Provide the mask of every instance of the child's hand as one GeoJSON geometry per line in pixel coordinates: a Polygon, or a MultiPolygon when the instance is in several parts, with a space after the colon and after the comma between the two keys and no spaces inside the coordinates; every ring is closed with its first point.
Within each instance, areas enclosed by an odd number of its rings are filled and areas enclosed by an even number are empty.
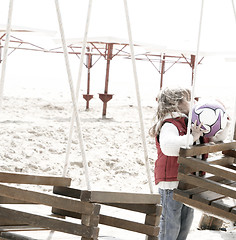
{"type": "Polygon", "coordinates": [[[200,136],[204,136],[203,135],[206,130],[205,130],[201,128],[202,126],[201,122],[197,127],[197,119],[192,126],[191,128],[193,137],[193,142],[194,142],[200,138],[200,136]]]}

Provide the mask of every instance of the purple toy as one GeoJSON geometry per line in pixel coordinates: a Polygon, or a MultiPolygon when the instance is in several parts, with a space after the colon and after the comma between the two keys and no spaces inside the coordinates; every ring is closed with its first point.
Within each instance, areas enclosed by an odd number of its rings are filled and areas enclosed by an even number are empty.
{"type": "Polygon", "coordinates": [[[224,129],[227,123],[227,115],[225,111],[225,109],[223,105],[216,101],[212,101],[204,102],[201,101],[195,105],[192,111],[192,122],[193,124],[196,120],[198,126],[201,122],[202,124],[202,128],[206,130],[208,131],[203,135],[206,137],[212,137],[224,129]]]}

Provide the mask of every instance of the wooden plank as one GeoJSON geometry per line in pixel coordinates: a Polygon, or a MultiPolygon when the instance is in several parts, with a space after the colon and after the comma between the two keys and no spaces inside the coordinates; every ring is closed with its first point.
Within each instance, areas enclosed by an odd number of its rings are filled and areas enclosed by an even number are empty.
{"type": "Polygon", "coordinates": [[[28,202],[33,203],[43,204],[45,205],[63,209],[70,211],[81,212],[79,213],[88,214],[99,213],[100,210],[100,206],[96,204],[93,204],[79,201],[79,200],[68,198],[68,197],[52,195],[44,193],[36,192],[28,190],[24,190],[19,188],[8,186],[0,184],[0,195],[11,198],[28,202]]]}
{"type": "Polygon", "coordinates": [[[69,186],[71,183],[71,179],[69,178],[60,177],[52,176],[32,175],[30,174],[12,173],[6,172],[0,172],[0,182],[9,183],[29,184],[45,185],[58,186],[69,186]]]}
{"type": "MultiPolygon", "coordinates": [[[[104,215],[100,214],[99,224],[103,224],[105,225],[123,229],[148,235],[153,236],[157,236],[159,231],[159,228],[156,226],[149,226],[144,224],[126,220],[109,216],[104,215]]],[[[59,209],[52,209],[53,213],[58,214],[63,216],[67,216],[75,218],[81,219],[81,214],[73,212],[71,212],[59,209]]]]}
{"type": "Polygon", "coordinates": [[[146,215],[145,220],[145,225],[147,225],[158,226],[160,221],[160,216],[152,215],[146,215]]]}
{"type": "Polygon", "coordinates": [[[114,227],[131,231],[148,235],[153,236],[158,236],[159,231],[159,227],[155,226],[146,225],[144,224],[131,221],[113,217],[102,215],[100,215],[100,223],[105,225],[114,227]]]}
{"type": "Polygon", "coordinates": [[[178,174],[178,179],[189,183],[191,184],[195,184],[195,185],[205,189],[208,190],[234,198],[236,198],[236,192],[234,187],[228,186],[211,180],[198,177],[194,175],[189,176],[181,173],[178,174]]]}
{"type": "Polygon", "coordinates": [[[63,195],[61,196],[66,196],[78,199],[80,199],[81,191],[80,189],[76,189],[69,187],[59,186],[55,186],[53,189],[53,193],[56,194],[63,195]]]}
{"type": "Polygon", "coordinates": [[[192,199],[194,199],[205,203],[209,205],[211,204],[211,202],[219,199],[224,198],[224,195],[210,191],[206,191],[201,193],[193,195],[192,194],[192,199]]]}
{"type": "MultiPolygon", "coordinates": [[[[210,191],[206,191],[196,194],[192,195],[192,197],[190,198],[200,200],[206,203],[207,204],[211,205],[215,203],[213,202],[218,202],[218,199],[220,202],[218,203],[222,202],[220,201],[226,197],[222,194],[217,193],[210,191]]],[[[230,186],[232,187],[235,187],[236,185],[236,183],[228,180],[226,180],[219,182],[230,186]]]]}
{"type": "Polygon", "coordinates": [[[6,197],[2,196],[0,196],[0,204],[28,204],[29,202],[22,201],[6,197]]]}
{"type": "Polygon", "coordinates": [[[81,194],[81,201],[95,202],[98,203],[123,203],[142,204],[159,204],[160,202],[160,195],[156,194],[139,194],[133,193],[115,192],[111,192],[91,191],[82,191],[81,194]]]}
{"type": "Polygon", "coordinates": [[[227,167],[228,165],[232,165],[234,162],[234,158],[226,155],[219,155],[221,156],[216,156],[208,158],[207,158],[206,162],[210,164],[225,166],[227,167]]]}
{"type": "Polygon", "coordinates": [[[203,230],[207,229],[210,230],[218,230],[222,227],[223,221],[224,220],[220,219],[210,216],[206,214],[203,214],[200,221],[199,226],[200,229],[203,230]]]}
{"type": "MultiPolygon", "coordinates": [[[[203,161],[207,163],[209,164],[218,165],[228,167],[234,163],[234,158],[228,156],[222,155],[218,156],[216,156],[209,158],[205,161],[203,161]]],[[[192,166],[191,164],[187,165],[181,164],[181,159],[182,161],[183,157],[179,157],[178,162],[180,163],[179,168],[180,171],[184,173],[190,173],[192,172],[202,170],[200,169],[202,168],[197,165],[192,166]]],[[[194,159],[189,157],[185,159],[187,159],[187,161],[190,159],[194,159]]],[[[202,161],[204,160],[200,160],[202,161]]]]}
{"type": "Polygon", "coordinates": [[[208,205],[199,201],[187,198],[178,194],[174,194],[174,199],[177,201],[183,202],[184,204],[189,205],[193,207],[201,210],[210,214],[212,214],[220,217],[224,219],[228,219],[232,221],[236,221],[236,214],[235,214],[231,212],[227,212],[214,206],[208,205]]]}
{"type": "Polygon", "coordinates": [[[91,202],[96,203],[123,203],[142,204],[159,204],[160,202],[160,195],[156,194],[145,194],[117,192],[92,191],[81,190],[77,189],[62,187],[55,187],[53,191],[54,193],[66,196],[72,197],[79,198],[83,201],[91,202]]]}
{"type": "Polygon", "coordinates": [[[236,141],[223,141],[225,142],[221,142],[213,143],[213,142],[202,144],[194,145],[187,149],[185,148],[181,148],[180,150],[180,154],[178,154],[182,157],[187,157],[201,155],[203,154],[216,152],[229,150],[234,149],[236,149],[236,141]]]}
{"type": "Polygon", "coordinates": [[[236,204],[235,202],[232,198],[226,197],[225,198],[217,199],[219,200],[212,201],[211,205],[214,206],[215,206],[222,209],[226,211],[231,211],[231,208],[232,210],[235,206],[236,208],[236,204]]]}
{"type": "Polygon", "coordinates": [[[2,235],[3,239],[14,240],[37,240],[39,239],[35,238],[19,235],[21,234],[7,232],[3,232],[2,234],[1,232],[1,237],[2,235]]]}
{"type": "MultiPolygon", "coordinates": [[[[181,180],[178,187],[179,190],[183,190],[182,191],[187,198],[187,195],[190,199],[193,194],[197,194],[205,191],[207,190],[205,189],[188,184],[189,185],[193,187],[189,188],[180,188],[179,186],[184,184],[183,180],[182,182],[181,180]]],[[[204,177],[204,179],[208,179],[214,181],[222,183],[226,183],[226,181],[229,182],[229,180],[224,180],[226,179],[216,176],[211,176],[209,177],[204,177]]],[[[179,172],[183,173],[180,168],[179,171],[179,172]]]]}
{"type": "Polygon", "coordinates": [[[40,227],[56,231],[68,233],[76,235],[90,238],[94,237],[98,237],[98,228],[94,227],[89,227],[82,225],[66,221],[67,220],[61,219],[57,219],[52,217],[39,215],[40,214],[34,214],[22,211],[12,209],[4,207],[0,207],[0,215],[6,217],[10,218],[14,218],[16,220],[21,220],[25,222],[25,220],[29,224],[34,227],[40,227]]]}
{"type": "Polygon", "coordinates": [[[179,168],[178,166],[178,171],[182,171],[181,172],[186,174],[194,172],[194,169],[190,167],[180,163],[178,158],[179,168]]]}
{"type": "Polygon", "coordinates": [[[236,181],[236,171],[234,170],[223,166],[213,165],[201,160],[191,157],[186,158],[182,157],[179,157],[178,161],[183,164],[187,166],[191,166],[191,168],[198,170],[205,171],[207,172],[223,178],[229,179],[235,181],[236,181]]]}
{"type": "Polygon", "coordinates": [[[19,225],[17,226],[0,226],[0,232],[18,231],[33,231],[42,230],[46,230],[45,228],[35,227],[30,226],[26,225],[19,225]]]}
{"type": "Polygon", "coordinates": [[[226,150],[222,152],[224,154],[228,156],[230,156],[236,159],[236,150],[232,149],[230,150],[226,150]]]}
{"type": "MultiPolygon", "coordinates": [[[[159,213],[161,208],[159,205],[155,204],[142,204],[116,203],[106,203],[105,205],[111,206],[128,210],[149,214],[157,214],[159,213]]],[[[53,192],[53,193],[57,194],[74,198],[80,199],[81,191],[81,190],[65,187],[54,187],[53,192]]]]}
{"type": "Polygon", "coordinates": [[[143,213],[149,214],[153,214],[160,215],[161,213],[161,209],[162,209],[160,205],[152,204],[132,204],[114,203],[106,204],[104,205],[106,205],[119,208],[133,211],[143,213]]]}

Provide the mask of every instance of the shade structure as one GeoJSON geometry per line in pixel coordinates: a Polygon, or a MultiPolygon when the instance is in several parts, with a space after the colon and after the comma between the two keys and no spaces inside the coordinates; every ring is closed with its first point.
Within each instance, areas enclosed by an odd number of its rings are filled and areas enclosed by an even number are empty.
{"type": "MultiPolygon", "coordinates": [[[[113,95],[108,92],[109,82],[109,77],[111,61],[114,57],[118,56],[126,58],[130,58],[131,53],[130,52],[129,44],[129,40],[127,39],[109,36],[98,36],[96,37],[89,37],[87,40],[87,46],[86,44],[87,53],[86,51],[87,59],[88,76],[87,89],[87,93],[83,95],[84,98],[87,102],[86,108],[88,109],[89,104],[87,103],[94,97],[90,93],[90,68],[93,66],[92,61],[92,56],[98,56],[103,57],[106,61],[106,65],[105,84],[103,93],[99,93],[99,98],[103,101],[103,106],[102,117],[106,117],[107,102],[111,100],[113,95]]],[[[66,40],[67,47],[71,49],[70,54],[80,54],[83,42],[83,38],[71,38],[66,40]]],[[[148,43],[134,42],[134,46],[135,46],[139,54],[143,54],[147,51],[148,47],[148,43]]],[[[55,39],[55,44],[60,44],[60,40],[55,39]]],[[[164,51],[165,46],[156,46],[164,51]]],[[[57,52],[59,49],[59,47],[51,50],[57,52]]]]}
{"type": "MultiPolygon", "coordinates": [[[[34,34],[47,36],[56,37],[54,36],[58,33],[55,31],[47,30],[43,29],[31,28],[26,26],[22,26],[12,25],[11,28],[11,32],[14,33],[34,33],[34,34]]],[[[0,34],[1,32],[5,33],[6,32],[6,28],[7,26],[3,24],[0,24],[0,34]]]]}

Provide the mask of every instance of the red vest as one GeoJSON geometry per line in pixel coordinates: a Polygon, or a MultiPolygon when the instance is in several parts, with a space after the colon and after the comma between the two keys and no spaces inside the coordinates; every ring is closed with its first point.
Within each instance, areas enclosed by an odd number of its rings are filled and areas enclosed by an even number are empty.
{"type": "MultiPolygon", "coordinates": [[[[160,145],[158,141],[158,138],[156,138],[156,143],[158,158],[155,163],[154,176],[155,174],[155,184],[157,184],[161,181],[178,181],[177,177],[178,173],[178,167],[179,165],[177,161],[178,160],[178,156],[165,156],[161,150],[160,145]]],[[[187,128],[184,117],[180,117],[182,118],[171,119],[167,119],[162,123],[164,124],[165,122],[169,122],[173,124],[177,127],[180,136],[186,135],[187,131],[187,128]]]]}
{"type": "MultiPolygon", "coordinates": [[[[158,158],[155,163],[154,176],[155,174],[155,184],[157,184],[161,181],[178,181],[177,177],[178,173],[178,167],[179,165],[177,161],[178,161],[178,156],[167,156],[162,153],[158,139],[157,137],[156,139],[156,143],[158,158]]],[[[180,136],[186,135],[187,131],[187,125],[184,116],[180,118],[171,119],[167,119],[162,123],[164,124],[165,122],[169,122],[173,124],[177,127],[180,136]]],[[[208,138],[203,137],[203,142],[201,143],[205,143],[210,142],[208,138]]],[[[208,156],[208,154],[203,154],[201,159],[205,160],[208,156]]]]}

